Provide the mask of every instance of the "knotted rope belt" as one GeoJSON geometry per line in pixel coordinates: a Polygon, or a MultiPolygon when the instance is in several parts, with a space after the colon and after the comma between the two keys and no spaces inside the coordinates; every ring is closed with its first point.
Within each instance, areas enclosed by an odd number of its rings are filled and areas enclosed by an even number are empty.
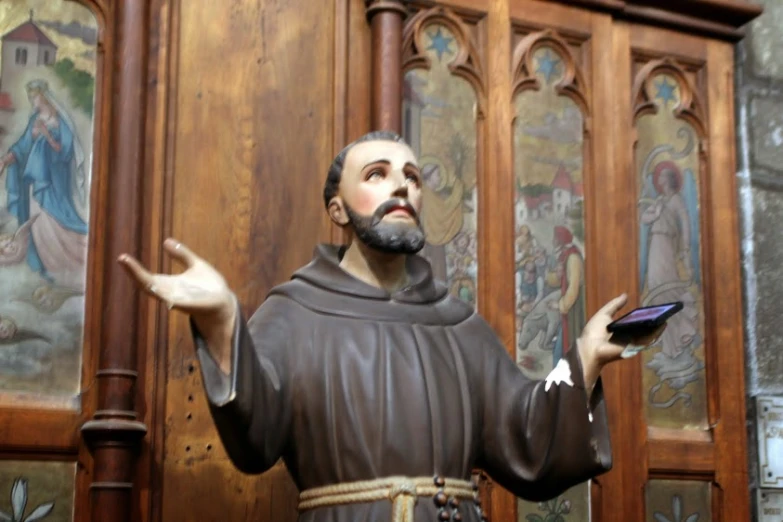
{"type": "Polygon", "coordinates": [[[455,505],[453,499],[476,500],[478,495],[473,483],[459,479],[427,478],[388,477],[380,479],[337,484],[309,489],[299,493],[299,512],[321,507],[388,500],[392,501],[392,515],[391,522],[414,522],[414,507],[418,496],[434,497],[436,505],[444,508],[449,500],[455,505]]]}

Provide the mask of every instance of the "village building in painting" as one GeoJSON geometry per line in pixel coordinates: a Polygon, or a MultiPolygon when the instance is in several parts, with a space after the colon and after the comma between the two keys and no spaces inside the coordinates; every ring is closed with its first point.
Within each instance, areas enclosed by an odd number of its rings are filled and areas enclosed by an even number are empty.
{"type": "Polygon", "coordinates": [[[2,36],[0,40],[2,47],[2,61],[0,65],[0,140],[4,137],[15,109],[15,105],[10,93],[3,90],[3,79],[18,75],[22,69],[44,65],[51,65],[56,62],[57,54],[57,46],[33,20],[33,11],[31,10],[29,20],[2,36]]]}

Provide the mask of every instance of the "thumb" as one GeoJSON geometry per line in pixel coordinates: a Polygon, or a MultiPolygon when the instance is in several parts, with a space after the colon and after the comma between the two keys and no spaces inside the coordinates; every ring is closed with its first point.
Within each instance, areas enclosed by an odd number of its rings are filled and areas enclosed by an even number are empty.
{"type": "Polygon", "coordinates": [[[626,293],[625,293],[613,299],[604,305],[599,311],[600,314],[605,314],[612,317],[627,303],[628,297],[626,293]]]}

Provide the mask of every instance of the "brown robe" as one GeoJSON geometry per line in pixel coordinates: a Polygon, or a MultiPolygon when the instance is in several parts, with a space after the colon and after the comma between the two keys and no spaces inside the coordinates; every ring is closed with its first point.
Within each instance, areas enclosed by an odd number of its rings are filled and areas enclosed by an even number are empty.
{"type": "MultiPolygon", "coordinates": [[[[574,387],[562,381],[545,390],[545,381],[532,381],[519,370],[487,323],[467,305],[449,295],[444,285],[433,280],[428,262],[419,256],[410,256],[407,263],[412,285],[392,295],[353,277],[339,267],[340,250],[335,246],[318,246],[313,261],[293,274],[292,280],[276,287],[248,322],[238,319],[234,337],[231,376],[221,373],[198,331],[193,330],[210,408],[225,449],[237,468],[246,473],[263,473],[282,457],[299,490],[332,484],[393,476],[422,477],[438,476],[470,480],[472,469],[480,468],[515,495],[533,501],[551,498],[571,487],[611,468],[611,453],[605,405],[599,380],[589,409],[577,349],[566,355],[574,387]]],[[[390,501],[317,508],[300,514],[301,522],[388,521],[391,515],[390,501]]],[[[419,498],[414,511],[416,522],[435,522],[437,509],[432,499],[419,498]]],[[[459,506],[463,522],[477,522],[480,518],[471,502],[459,506]]]]}

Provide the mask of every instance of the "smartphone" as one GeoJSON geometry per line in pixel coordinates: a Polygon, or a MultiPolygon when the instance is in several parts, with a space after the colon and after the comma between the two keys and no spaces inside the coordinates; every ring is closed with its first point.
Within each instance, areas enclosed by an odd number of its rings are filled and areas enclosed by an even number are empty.
{"type": "Polygon", "coordinates": [[[665,304],[638,308],[628,313],[607,326],[608,331],[619,336],[631,338],[642,336],[656,329],[661,326],[672,316],[683,309],[683,302],[674,302],[665,304]]]}

